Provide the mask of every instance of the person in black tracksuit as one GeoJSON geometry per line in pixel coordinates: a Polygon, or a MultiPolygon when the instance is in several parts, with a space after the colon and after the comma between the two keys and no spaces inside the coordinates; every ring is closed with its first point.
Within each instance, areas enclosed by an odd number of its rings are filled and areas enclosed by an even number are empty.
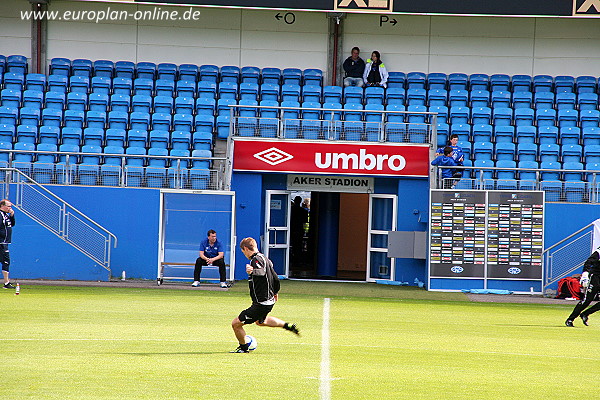
{"type": "Polygon", "coordinates": [[[0,262],[2,265],[2,270],[4,282],[3,289],[14,289],[15,287],[10,283],[9,274],[10,258],[8,245],[11,243],[12,232],[12,228],[15,224],[14,210],[12,208],[12,204],[8,199],[0,200],[0,262]]]}
{"type": "Polygon", "coordinates": [[[255,323],[260,326],[280,327],[299,335],[299,330],[295,324],[289,324],[278,318],[272,316],[268,316],[278,298],[278,294],[280,286],[279,279],[274,269],[271,261],[263,254],[258,252],[256,241],[252,238],[246,238],[241,241],[240,246],[241,250],[250,261],[246,266],[246,271],[249,276],[249,286],[252,305],[248,308],[240,313],[232,322],[232,327],[239,344],[238,348],[231,353],[249,353],[248,346],[246,342],[246,333],[243,326],[248,324],[255,323]]]}
{"type": "Polygon", "coordinates": [[[598,247],[585,262],[582,275],[580,281],[585,290],[584,296],[578,303],[571,314],[565,322],[566,326],[573,327],[573,321],[579,316],[582,320],[584,325],[588,326],[588,321],[589,315],[599,310],[600,310],[600,302],[586,310],[586,309],[596,297],[600,290],[600,247],[598,247]]]}

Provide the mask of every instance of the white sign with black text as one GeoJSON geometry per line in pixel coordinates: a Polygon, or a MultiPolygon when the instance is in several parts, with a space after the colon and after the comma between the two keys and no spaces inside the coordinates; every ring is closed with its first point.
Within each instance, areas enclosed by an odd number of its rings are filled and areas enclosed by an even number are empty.
{"type": "Polygon", "coordinates": [[[297,175],[289,174],[287,180],[287,190],[315,191],[320,192],[341,192],[364,193],[372,193],[374,190],[374,178],[368,177],[335,176],[311,175],[297,175]]]}

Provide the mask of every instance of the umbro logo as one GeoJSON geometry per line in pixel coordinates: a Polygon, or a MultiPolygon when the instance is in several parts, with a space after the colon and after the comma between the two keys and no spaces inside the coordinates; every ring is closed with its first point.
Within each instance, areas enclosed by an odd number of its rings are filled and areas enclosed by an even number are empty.
{"type": "Polygon", "coordinates": [[[274,147],[268,149],[255,154],[254,153],[254,157],[266,163],[274,166],[294,158],[292,155],[274,147]]]}
{"type": "Polygon", "coordinates": [[[600,0],[573,0],[573,15],[596,15],[600,14],[600,0]]]}

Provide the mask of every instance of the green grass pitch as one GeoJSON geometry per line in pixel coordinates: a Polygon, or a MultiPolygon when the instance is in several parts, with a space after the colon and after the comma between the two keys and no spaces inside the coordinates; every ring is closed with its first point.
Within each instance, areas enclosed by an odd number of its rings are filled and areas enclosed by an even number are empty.
{"type": "Polygon", "coordinates": [[[281,329],[250,326],[246,331],[257,338],[259,348],[251,354],[229,354],[237,345],[230,326],[231,320],[250,303],[246,284],[240,283],[228,291],[32,286],[22,287],[19,297],[8,290],[0,291],[0,306],[3,311],[0,333],[2,353],[2,399],[322,399],[321,384],[330,384],[330,399],[542,399],[566,393],[579,393],[595,381],[600,365],[600,316],[593,315],[587,328],[578,320],[574,329],[562,325],[574,304],[557,305],[472,303],[462,294],[429,293],[421,290],[365,284],[312,283],[283,281],[280,300],[271,314],[300,325],[301,338],[281,329]],[[331,297],[329,380],[322,376],[323,297],[331,297]]]}

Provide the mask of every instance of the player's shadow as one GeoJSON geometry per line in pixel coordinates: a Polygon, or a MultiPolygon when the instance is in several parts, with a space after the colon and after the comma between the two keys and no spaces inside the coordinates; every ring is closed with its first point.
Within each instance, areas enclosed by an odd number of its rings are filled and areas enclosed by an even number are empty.
{"type": "Polygon", "coordinates": [[[562,325],[558,325],[538,324],[511,324],[507,323],[505,324],[497,323],[495,324],[491,324],[494,325],[498,326],[519,327],[531,327],[552,328],[563,328],[566,326],[562,325]]]}

